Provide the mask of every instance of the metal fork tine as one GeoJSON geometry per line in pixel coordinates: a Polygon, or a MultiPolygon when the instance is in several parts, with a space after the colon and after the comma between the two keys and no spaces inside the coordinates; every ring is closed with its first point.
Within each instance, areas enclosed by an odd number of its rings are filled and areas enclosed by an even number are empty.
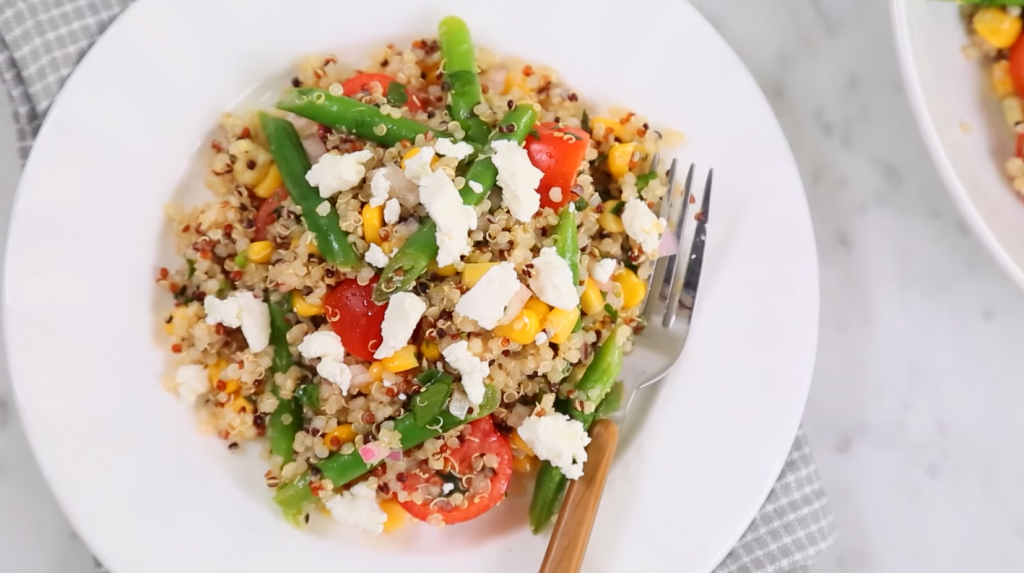
{"type": "Polygon", "coordinates": [[[714,171],[713,168],[708,175],[696,229],[691,250],[691,260],[687,267],[683,288],[683,292],[687,296],[690,310],[694,310],[701,274],[707,233],[706,226],[709,219],[711,190],[714,171]]]}
{"type": "MultiPolygon", "coordinates": [[[[691,164],[684,186],[681,198],[681,205],[675,208],[679,214],[675,221],[669,221],[670,225],[674,224],[672,231],[675,236],[677,245],[682,246],[681,239],[683,230],[687,222],[687,215],[690,201],[695,169],[695,165],[691,164]]],[[[679,264],[679,253],[666,257],[667,261],[664,276],[667,283],[662,290],[668,294],[665,310],[667,314],[662,323],[669,326],[674,318],[668,320],[667,315],[672,312],[673,295],[681,286],[682,278],[677,279],[679,264]]],[[[673,298],[678,302],[678,295],[673,298]]]]}
{"type": "MultiPolygon", "coordinates": [[[[686,258],[685,264],[680,264],[676,270],[676,275],[681,275],[678,279],[678,283],[674,284],[670,292],[662,325],[667,328],[671,327],[675,320],[678,313],[681,295],[687,283],[687,279],[691,279],[691,268],[696,277],[696,281],[699,282],[700,268],[703,261],[703,239],[706,235],[706,229],[707,209],[710,203],[710,194],[713,178],[713,170],[711,170],[706,181],[704,194],[701,203],[701,210],[696,218],[696,224],[693,237],[687,249],[682,249],[681,242],[679,254],[686,258]],[[680,267],[683,272],[679,273],[680,267]]],[[[694,283],[693,290],[694,298],[696,294],[696,283],[694,283]]]]}
{"type": "MultiPolygon", "coordinates": [[[[667,262],[667,258],[663,257],[656,262],[654,272],[648,277],[647,288],[648,295],[643,304],[642,314],[648,322],[658,306],[663,285],[667,262]]],[[[667,218],[669,212],[674,199],[673,191],[678,165],[678,159],[673,159],[667,176],[668,182],[668,192],[662,203],[660,217],[667,218]]],[[[652,162],[652,170],[654,169],[660,156],[656,155],[652,162]]]]}

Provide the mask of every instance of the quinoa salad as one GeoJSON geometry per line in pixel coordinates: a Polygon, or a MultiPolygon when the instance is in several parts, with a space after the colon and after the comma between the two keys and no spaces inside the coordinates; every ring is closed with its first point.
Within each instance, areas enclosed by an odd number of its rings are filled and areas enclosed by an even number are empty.
{"type": "Polygon", "coordinates": [[[666,173],[651,168],[654,155],[683,136],[655,128],[641,116],[620,108],[597,113],[551,69],[473,47],[465,21],[451,16],[440,21],[437,38],[419,38],[405,48],[391,43],[355,69],[330,54],[304,58],[274,108],[226,113],[206,151],[205,183],[213,196],[200,206],[167,206],[179,265],[158,270],[157,285],[174,296],[161,320],[171,358],[164,386],[195,412],[201,431],[217,436],[232,451],[250,448],[266,460],[265,484],[286,519],[300,526],[322,515],[371,534],[395,530],[411,517],[437,526],[459,524],[484,514],[504,499],[513,480],[534,485],[528,519],[535,533],[553,521],[568,483],[584,475],[590,424],[620,406],[620,365],[644,327],[641,312],[656,258],[676,252],[659,207],[668,190],[666,173]]]}

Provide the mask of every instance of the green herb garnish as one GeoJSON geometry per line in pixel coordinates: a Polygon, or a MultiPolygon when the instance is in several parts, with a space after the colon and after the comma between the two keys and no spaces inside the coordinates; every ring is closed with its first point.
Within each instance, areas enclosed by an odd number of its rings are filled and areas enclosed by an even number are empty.
{"type": "Polygon", "coordinates": [[[386,97],[388,104],[394,107],[400,107],[406,104],[408,96],[404,85],[396,81],[391,81],[388,86],[386,97]]]}

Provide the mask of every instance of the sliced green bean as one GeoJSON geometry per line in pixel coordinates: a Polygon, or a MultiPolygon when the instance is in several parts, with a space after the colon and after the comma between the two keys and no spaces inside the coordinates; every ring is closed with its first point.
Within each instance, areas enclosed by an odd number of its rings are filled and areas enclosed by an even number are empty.
{"type": "Polygon", "coordinates": [[[408,291],[416,280],[436,257],[439,249],[436,240],[436,224],[430,219],[424,219],[417,230],[411,235],[384,268],[381,272],[381,278],[374,290],[372,296],[373,301],[379,304],[386,302],[392,293],[408,291]]]}
{"type": "MultiPolygon", "coordinates": [[[[276,104],[278,108],[359,137],[363,139],[391,147],[405,140],[411,142],[415,140],[416,136],[426,134],[431,129],[409,118],[395,118],[381,112],[379,108],[345,96],[335,96],[320,88],[298,88],[285,93],[276,104]]],[[[447,133],[435,131],[437,137],[451,137],[447,133]]]]}
{"type": "Polygon", "coordinates": [[[555,246],[557,254],[567,262],[571,270],[574,284],[579,284],[580,268],[579,269],[580,251],[578,245],[576,212],[567,205],[559,213],[559,220],[554,231],[555,246]]]}
{"type": "MultiPolygon", "coordinates": [[[[486,156],[480,156],[471,165],[464,175],[466,183],[460,191],[464,204],[476,206],[490,193],[497,181],[497,169],[490,158],[486,156]],[[481,192],[476,192],[472,187],[471,183],[477,184],[481,192]]],[[[490,136],[490,141],[501,140],[512,140],[522,144],[536,122],[538,115],[537,111],[532,104],[519,104],[504,116],[490,136]]]]}
{"type": "MultiPolygon", "coordinates": [[[[272,454],[279,456],[287,463],[293,461],[294,457],[293,445],[295,436],[302,427],[302,407],[299,401],[294,397],[286,399],[281,399],[278,387],[274,384],[272,391],[279,401],[277,408],[268,418],[267,429],[272,454]]],[[[273,379],[273,374],[287,372],[293,364],[293,360],[286,336],[290,326],[284,319],[289,310],[287,298],[282,296],[281,300],[268,302],[271,321],[271,341],[274,353],[270,371],[273,379]]]]}
{"type": "Polygon", "coordinates": [[[462,19],[455,16],[449,16],[440,21],[438,28],[438,37],[441,50],[444,72],[450,88],[448,95],[448,108],[450,116],[457,121],[466,133],[465,140],[482,145],[488,139],[488,129],[486,123],[477,116],[473,108],[482,102],[482,94],[475,59],[475,52],[468,27],[462,19]]]}

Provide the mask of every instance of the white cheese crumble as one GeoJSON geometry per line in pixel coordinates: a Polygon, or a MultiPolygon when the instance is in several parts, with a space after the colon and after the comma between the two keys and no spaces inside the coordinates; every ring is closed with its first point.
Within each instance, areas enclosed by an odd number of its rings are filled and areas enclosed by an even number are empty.
{"type": "Polygon", "coordinates": [[[572,277],[572,272],[567,262],[558,255],[555,247],[545,247],[531,263],[533,268],[531,277],[529,281],[529,287],[540,300],[552,306],[565,310],[573,310],[578,306],[580,298],[572,277]]]}
{"type": "Polygon", "coordinates": [[[547,461],[559,468],[568,479],[576,480],[583,475],[583,466],[587,459],[586,447],[591,441],[582,423],[563,414],[552,412],[544,416],[532,415],[526,418],[517,430],[520,437],[533,451],[540,460],[547,461]]]}
{"type": "Polygon", "coordinates": [[[517,142],[509,140],[498,140],[490,143],[495,152],[491,158],[498,171],[497,183],[502,189],[503,202],[513,217],[522,222],[529,222],[540,207],[540,195],[536,192],[544,174],[532,164],[526,151],[517,142]]]}
{"type": "Polygon", "coordinates": [[[206,314],[205,323],[212,325],[220,323],[229,328],[240,328],[251,351],[258,352],[263,350],[269,345],[270,329],[270,318],[268,305],[249,291],[240,291],[231,294],[223,300],[211,295],[206,296],[204,300],[204,307],[206,314]]]}
{"type": "Polygon", "coordinates": [[[442,494],[446,495],[450,493],[454,490],[455,485],[449,482],[445,482],[442,486],[442,494]]]}
{"type": "Polygon", "coordinates": [[[383,204],[387,201],[391,188],[391,182],[386,178],[386,169],[378,169],[374,174],[370,181],[371,191],[371,195],[369,203],[373,208],[383,204]]]}
{"type": "Polygon", "coordinates": [[[483,328],[490,330],[497,326],[513,296],[520,290],[521,285],[514,267],[510,262],[501,262],[488,270],[471,289],[461,296],[455,307],[455,311],[461,315],[473,319],[483,328]]]}
{"type": "Polygon", "coordinates": [[[599,261],[592,263],[590,270],[590,275],[597,283],[607,283],[611,278],[617,267],[618,261],[610,258],[604,258],[599,261]]]}
{"type": "Polygon", "coordinates": [[[403,171],[407,178],[418,185],[422,185],[422,181],[433,173],[431,163],[435,155],[434,149],[430,147],[422,147],[414,156],[404,161],[403,171]]]}
{"type": "Polygon", "coordinates": [[[473,153],[474,149],[472,145],[467,142],[461,141],[456,143],[446,138],[438,138],[433,146],[438,155],[448,157],[452,157],[461,161],[473,153]]]}
{"type": "Polygon", "coordinates": [[[330,213],[331,207],[331,203],[326,200],[319,203],[315,209],[316,213],[321,216],[326,216],[330,213]]]}
{"type": "Polygon", "coordinates": [[[471,404],[465,392],[457,386],[452,392],[449,402],[448,411],[455,417],[461,420],[465,418],[471,405],[471,404]]]}
{"type": "Polygon", "coordinates": [[[544,344],[548,341],[549,337],[545,331],[541,331],[536,335],[534,339],[534,343],[539,346],[544,344]]]}
{"type": "Polygon", "coordinates": [[[645,202],[639,199],[631,199],[626,204],[622,212],[621,218],[627,235],[639,244],[644,252],[649,255],[656,255],[661,238],[666,226],[666,221],[662,218],[658,218],[651,210],[645,202]]]}
{"type": "Polygon", "coordinates": [[[205,367],[198,365],[183,365],[177,368],[175,375],[175,381],[178,395],[182,402],[189,406],[193,405],[198,397],[209,390],[210,386],[208,373],[205,367]]]}
{"type": "Polygon", "coordinates": [[[340,155],[332,153],[324,154],[308,172],[305,177],[309,184],[318,188],[321,197],[326,199],[340,192],[350,190],[361,182],[365,176],[366,170],[363,164],[374,158],[372,151],[365,149],[357,152],[340,155]]]}
{"type": "Polygon", "coordinates": [[[479,182],[473,181],[468,181],[468,185],[471,190],[475,193],[479,194],[484,192],[483,186],[479,182]]]}
{"type": "Polygon", "coordinates": [[[386,266],[390,259],[386,253],[377,244],[371,243],[367,251],[364,256],[365,261],[375,267],[382,268],[386,266]]]}
{"type": "MultiPolygon", "coordinates": [[[[438,227],[435,235],[439,251],[436,259],[439,267],[443,267],[459,261],[471,251],[470,232],[476,228],[478,220],[475,210],[463,203],[461,196],[451,180],[440,170],[422,178],[420,185],[420,201],[438,227]]],[[[412,158],[417,159],[423,152],[412,158]]]]}
{"type": "Polygon", "coordinates": [[[461,373],[461,382],[467,397],[472,405],[477,406],[483,401],[485,390],[483,381],[489,374],[490,369],[487,361],[478,358],[468,350],[468,341],[461,340],[443,349],[442,354],[447,364],[461,373]]]}
{"type": "Polygon", "coordinates": [[[378,503],[376,490],[369,487],[365,481],[353,486],[347,490],[324,501],[324,505],[334,519],[340,523],[353,526],[373,535],[382,533],[388,517],[378,503]]]}
{"type": "Polygon", "coordinates": [[[399,221],[401,210],[401,206],[398,200],[393,198],[387,200],[384,206],[383,216],[385,224],[393,224],[399,221]]]}
{"type": "Polygon", "coordinates": [[[334,331],[319,331],[307,334],[298,346],[299,353],[308,360],[321,359],[316,369],[319,375],[340,388],[342,395],[346,395],[350,387],[352,375],[348,366],[343,362],[345,355],[345,350],[340,338],[334,331]]]}
{"type": "Polygon", "coordinates": [[[378,360],[390,357],[397,351],[407,345],[408,341],[426,309],[426,303],[416,295],[406,292],[393,294],[390,298],[381,328],[382,342],[374,354],[374,358],[378,360]]]}

